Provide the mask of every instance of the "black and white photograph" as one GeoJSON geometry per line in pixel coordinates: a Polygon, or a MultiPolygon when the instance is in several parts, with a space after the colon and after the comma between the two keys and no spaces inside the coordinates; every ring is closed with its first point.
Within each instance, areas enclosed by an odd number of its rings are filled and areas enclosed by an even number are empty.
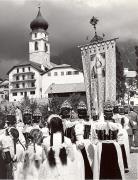
{"type": "Polygon", "coordinates": [[[138,180],[138,0],[0,0],[0,180],[113,180],[138,180]]]}

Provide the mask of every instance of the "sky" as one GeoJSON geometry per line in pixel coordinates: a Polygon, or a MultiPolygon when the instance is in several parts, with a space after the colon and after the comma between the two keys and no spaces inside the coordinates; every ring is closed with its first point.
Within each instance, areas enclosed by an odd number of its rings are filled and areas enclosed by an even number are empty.
{"type": "Polygon", "coordinates": [[[77,45],[86,43],[86,37],[88,36],[90,40],[93,36],[94,32],[92,27],[89,22],[92,16],[98,17],[99,21],[97,27],[97,31],[100,36],[104,33],[106,38],[112,38],[117,37],[120,39],[117,41],[125,41],[131,39],[138,40],[138,0],[0,0],[0,77],[4,77],[8,70],[14,65],[22,61],[29,59],[28,43],[30,38],[30,22],[36,17],[38,10],[38,4],[41,4],[41,12],[43,16],[49,24],[48,32],[49,34],[49,39],[51,46],[51,55],[55,56],[61,53],[66,49],[72,46],[77,46],[77,45]]]}

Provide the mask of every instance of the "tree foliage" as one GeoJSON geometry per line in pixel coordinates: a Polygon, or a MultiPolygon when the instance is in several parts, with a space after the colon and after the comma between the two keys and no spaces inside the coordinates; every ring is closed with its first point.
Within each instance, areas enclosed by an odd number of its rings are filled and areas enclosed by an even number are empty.
{"type": "Polygon", "coordinates": [[[19,107],[21,110],[23,112],[27,105],[31,110],[32,112],[32,114],[37,107],[38,105],[38,103],[34,100],[29,99],[29,97],[26,97],[21,103],[19,106],[19,107]]]}
{"type": "Polygon", "coordinates": [[[121,54],[118,48],[116,48],[116,88],[117,96],[117,100],[121,98],[124,98],[125,92],[126,91],[125,80],[124,72],[123,69],[124,71],[123,63],[121,59],[121,54]]]}
{"type": "Polygon", "coordinates": [[[63,98],[56,96],[52,96],[49,100],[49,108],[51,112],[51,113],[55,114],[59,114],[60,113],[60,109],[62,102],[63,104],[64,98],[63,98]]]}

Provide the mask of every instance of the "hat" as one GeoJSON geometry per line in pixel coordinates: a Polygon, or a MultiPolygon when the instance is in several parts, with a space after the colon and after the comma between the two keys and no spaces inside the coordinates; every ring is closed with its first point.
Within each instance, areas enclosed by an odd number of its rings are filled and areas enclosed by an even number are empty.
{"type": "Polygon", "coordinates": [[[80,101],[77,107],[77,109],[87,109],[86,105],[84,101],[80,101]]]}
{"type": "Polygon", "coordinates": [[[31,115],[32,114],[31,110],[29,106],[26,106],[24,110],[23,109],[23,114],[30,114],[31,115]]]}
{"type": "Polygon", "coordinates": [[[67,100],[63,102],[61,106],[61,109],[65,108],[72,109],[72,107],[70,103],[71,102],[68,102],[67,100]]]}
{"type": "Polygon", "coordinates": [[[109,100],[107,100],[104,104],[104,111],[109,111],[107,112],[112,111],[113,111],[113,102],[112,102],[109,100]]]}
{"type": "Polygon", "coordinates": [[[120,114],[124,114],[125,113],[125,109],[124,106],[120,106],[119,108],[119,112],[120,114]]]}
{"type": "Polygon", "coordinates": [[[33,114],[33,116],[40,116],[41,118],[42,114],[39,108],[36,108],[36,109],[33,114]]]}

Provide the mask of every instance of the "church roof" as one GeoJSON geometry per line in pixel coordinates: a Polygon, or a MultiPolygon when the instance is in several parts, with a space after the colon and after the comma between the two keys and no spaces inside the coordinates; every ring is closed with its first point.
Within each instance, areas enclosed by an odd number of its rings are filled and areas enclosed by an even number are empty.
{"type": "Polygon", "coordinates": [[[80,72],[84,72],[80,69],[75,67],[70,66],[72,65],[67,64],[63,64],[59,65],[52,63],[51,64],[53,67],[49,69],[42,74],[44,74],[54,69],[63,68],[70,68],[68,67],[75,69],[80,72]]]}
{"type": "Polygon", "coordinates": [[[48,88],[45,93],[48,94],[63,93],[78,92],[85,92],[85,84],[83,83],[70,83],[66,84],[51,84],[48,88]]]}
{"type": "Polygon", "coordinates": [[[30,28],[33,30],[41,29],[46,30],[48,29],[48,23],[42,16],[40,10],[40,6],[38,12],[38,13],[36,17],[30,24],[30,28]]]}

